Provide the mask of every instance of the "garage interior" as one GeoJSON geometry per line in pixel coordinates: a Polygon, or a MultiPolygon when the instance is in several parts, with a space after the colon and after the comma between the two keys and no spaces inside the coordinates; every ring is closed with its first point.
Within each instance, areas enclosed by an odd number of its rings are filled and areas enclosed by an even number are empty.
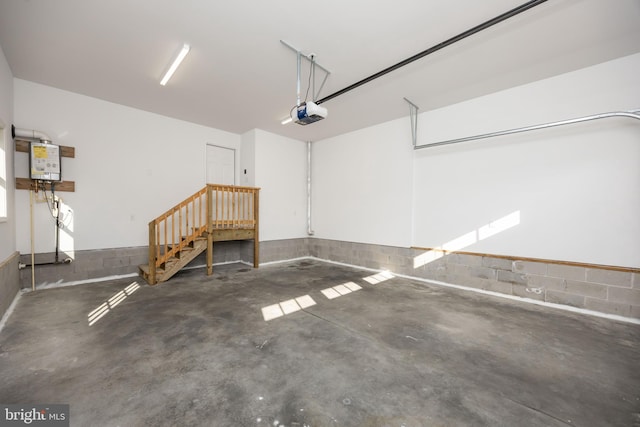
{"type": "Polygon", "coordinates": [[[593,0],[400,1],[372,5],[359,2],[303,5],[291,1],[206,5],[195,2],[94,2],[33,0],[0,3],[0,406],[28,409],[37,405],[69,405],[68,425],[446,426],[450,425],[597,426],[640,426],[640,104],[640,2],[593,0]]]}

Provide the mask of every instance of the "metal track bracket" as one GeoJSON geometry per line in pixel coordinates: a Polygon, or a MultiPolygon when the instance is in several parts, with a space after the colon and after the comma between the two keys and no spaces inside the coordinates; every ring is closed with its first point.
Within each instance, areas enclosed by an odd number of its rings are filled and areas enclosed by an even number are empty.
{"type": "Polygon", "coordinates": [[[476,135],[424,144],[419,146],[414,144],[415,150],[439,146],[448,145],[477,140],[502,136],[511,134],[539,130],[554,127],[573,124],[602,119],[618,117],[625,117],[640,120],[640,109],[634,110],[609,112],[576,118],[553,122],[517,128],[476,135]]]}
{"type": "Polygon", "coordinates": [[[412,143],[415,148],[417,145],[417,129],[418,113],[419,107],[413,103],[405,97],[404,100],[409,104],[410,114],[411,125],[412,139],[412,143]]]}
{"type": "Polygon", "coordinates": [[[305,54],[284,40],[280,40],[281,43],[296,53],[297,71],[297,106],[301,105],[301,100],[300,96],[301,90],[301,59],[303,58],[309,61],[311,65],[311,71],[313,89],[312,91],[312,101],[315,102],[323,88],[330,74],[329,70],[319,64],[315,60],[315,54],[311,53],[309,54],[305,54]],[[325,74],[318,90],[315,90],[315,80],[316,67],[325,72],[325,74]]]}

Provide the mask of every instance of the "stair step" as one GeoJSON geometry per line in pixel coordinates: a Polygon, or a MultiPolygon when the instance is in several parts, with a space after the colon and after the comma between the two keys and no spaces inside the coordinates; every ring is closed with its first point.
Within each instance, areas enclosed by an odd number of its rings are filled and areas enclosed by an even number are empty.
{"type": "MultiPolygon", "coordinates": [[[[140,265],[138,266],[143,278],[148,281],[150,273],[148,264],[144,264],[146,265],[140,265]]],[[[162,279],[165,272],[165,269],[161,268],[156,268],[156,282],[164,281],[162,279]]]]}
{"type": "MultiPolygon", "coordinates": [[[[188,250],[193,249],[193,246],[191,245],[194,245],[198,243],[205,242],[206,244],[207,239],[205,238],[196,238],[195,240],[188,245],[183,247],[182,251],[183,250],[188,250]]],[[[172,245],[168,245],[168,250],[171,250],[175,247],[172,245]]]]}
{"type": "MultiPolygon", "coordinates": [[[[155,281],[157,283],[163,282],[171,278],[176,273],[199,255],[206,250],[207,242],[207,238],[202,239],[197,239],[193,242],[193,246],[186,247],[175,256],[169,259],[164,263],[163,268],[156,268],[155,281]]],[[[149,275],[149,265],[139,266],[143,274],[143,278],[148,281],[149,275]]]]}
{"type": "MultiPolygon", "coordinates": [[[[149,270],[149,265],[147,264],[143,265],[138,265],[139,269],[143,274],[148,275],[150,271],[149,270]]],[[[160,267],[157,267],[156,270],[156,275],[160,275],[164,273],[165,271],[165,269],[160,267]]]]}

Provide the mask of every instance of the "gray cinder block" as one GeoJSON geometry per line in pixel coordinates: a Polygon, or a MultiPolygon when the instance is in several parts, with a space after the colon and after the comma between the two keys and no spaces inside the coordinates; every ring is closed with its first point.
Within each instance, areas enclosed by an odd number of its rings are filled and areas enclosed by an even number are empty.
{"type": "Polygon", "coordinates": [[[564,291],[566,286],[565,279],[556,277],[552,277],[535,275],[527,275],[528,285],[532,288],[539,288],[553,290],[557,290],[564,291]]]}
{"type": "Polygon", "coordinates": [[[507,282],[517,284],[527,285],[528,283],[527,276],[524,274],[515,273],[501,270],[497,270],[497,280],[501,282],[507,282]]]}
{"type": "Polygon", "coordinates": [[[543,275],[547,275],[547,264],[545,263],[529,261],[513,261],[513,271],[515,272],[531,274],[543,275]]]}
{"type": "Polygon", "coordinates": [[[580,281],[585,281],[586,277],[586,267],[557,264],[547,264],[547,276],[556,277],[573,280],[580,281]]]}
{"type": "Polygon", "coordinates": [[[582,295],[588,297],[594,298],[598,298],[604,300],[607,298],[607,286],[599,284],[570,280],[566,280],[565,291],[568,293],[582,295]]]}
{"type": "Polygon", "coordinates": [[[614,302],[626,303],[631,305],[640,306],[640,289],[629,289],[613,286],[608,287],[608,300],[614,302]]]}
{"type": "Polygon", "coordinates": [[[628,272],[590,268],[586,270],[586,281],[590,282],[606,284],[611,286],[632,287],[632,274],[634,273],[628,272]]]}
{"type": "Polygon", "coordinates": [[[495,269],[506,270],[511,271],[512,267],[513,261],[512,259],[498,258],[483,256],[481,264],[483,266],[495,269]]]}
{"type": "Polygon", "coordinates": [[[544,293],[544,289],[525,285],[517,284],[512,284],[512,291],[513,295],[524,298],[532,299],[542,301],[544,301],[545,297],[544,293]]]}
{"type": "Polygon", "coordinates": [[[585,304],[585,297],[581,295],[577,295],[564,292],[560,291],[551,290],[547,290],[545,293],[545,301],[549,302],[567,305],[584,308],[585,304]]]}
{"type": "Polygon", "coordinates": [[[585,308],[599,312],[618,315],[627,317],[632,315],[631,309],[631,305],[623,303],[607,301],[599,299],[591,298],[586,298],[585,304],[585,308]]]}

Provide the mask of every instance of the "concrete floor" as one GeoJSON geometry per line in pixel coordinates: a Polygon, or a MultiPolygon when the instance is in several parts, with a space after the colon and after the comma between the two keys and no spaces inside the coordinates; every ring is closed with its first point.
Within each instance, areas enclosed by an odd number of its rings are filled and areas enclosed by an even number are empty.
{"type": "Polygon", "coordinates": [[[220,266],[210,278],[201,269],[182,272],[169,282],[152,288],[143,284],[137,291],[131,279],[37,291],[22,295],[0,335],[0,403],[69,403],[73,426],[424,426],[640,426],[640,325],[627,324],[398,278],[387,279],[365,271],[313,261],[299,261],[255,270],[243,265],[220,266]],[[263,312],[263,308],[295,298],[304,306],[314,301],[315,305],[265,321],[264,315],[271,316],[298,307],[291,301],[263,312]],[[347,283],[356,290],[330,300],[320,291],[347,283]],[[100,318],[87,316],[111,298],[111,308],[100,318]]]}

